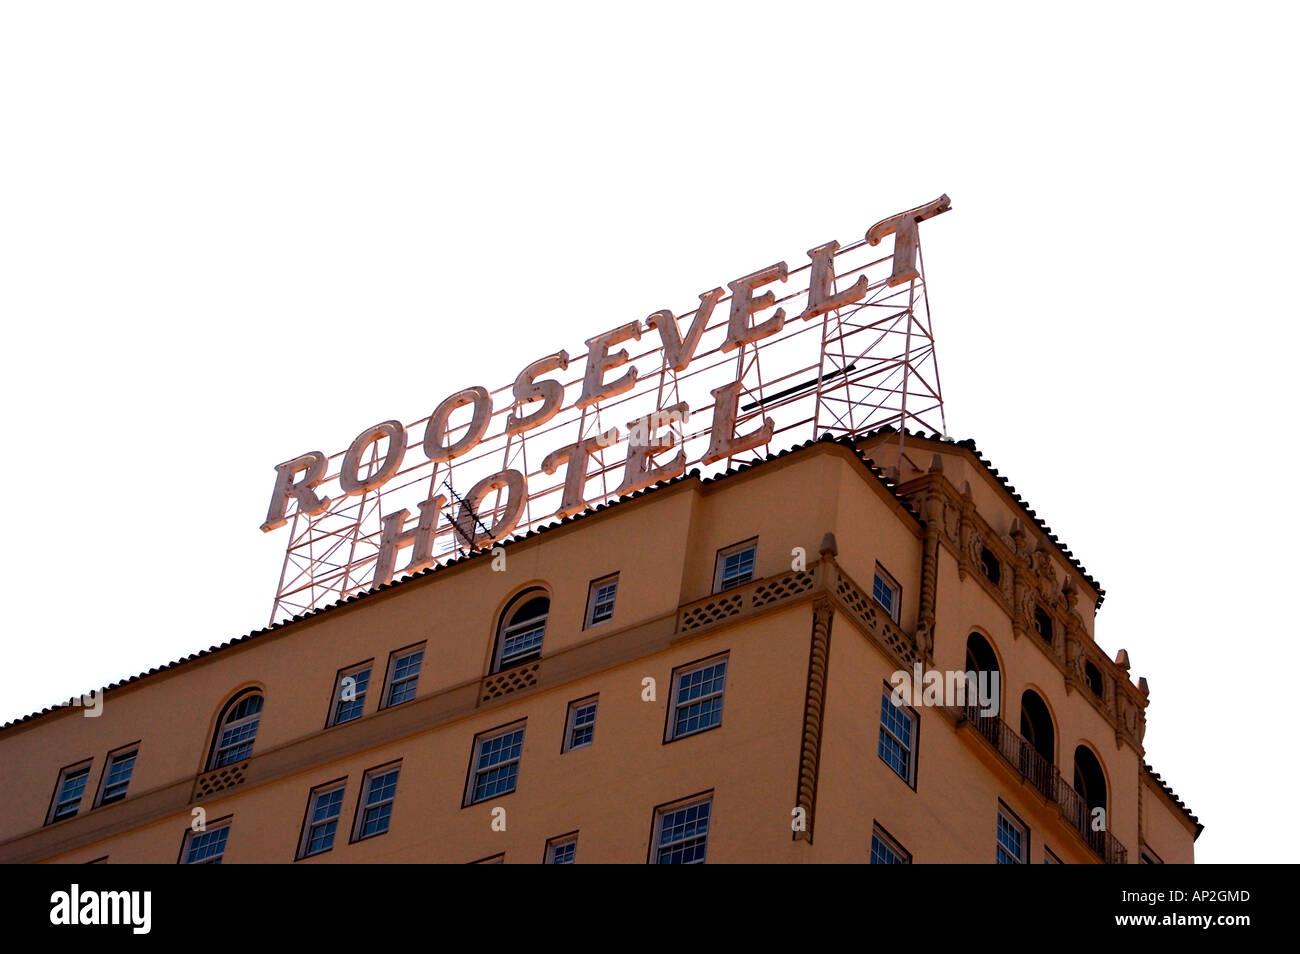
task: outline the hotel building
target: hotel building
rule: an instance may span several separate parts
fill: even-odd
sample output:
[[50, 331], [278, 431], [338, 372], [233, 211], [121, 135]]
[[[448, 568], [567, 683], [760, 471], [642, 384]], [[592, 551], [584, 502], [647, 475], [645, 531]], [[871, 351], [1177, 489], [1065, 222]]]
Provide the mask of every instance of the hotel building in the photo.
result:
[[[57, 706], [0, 727], [0, 862], [145, 863], [644, 862], [1191, 863], [1201, 824], [1148, 763], [1143, 743], [1149, 692], [1123, 652], [1103, 652], [1094, 635], [1103, 589], [972, 444], [885, 430], [850, 439], [815, 441], [705, 479], [693, 473], [112, 685], [94, 719], [83, 706]], [[976, 673], [997, 690], [989, 706], [974, 698], [891, 699], [902, 673]]]

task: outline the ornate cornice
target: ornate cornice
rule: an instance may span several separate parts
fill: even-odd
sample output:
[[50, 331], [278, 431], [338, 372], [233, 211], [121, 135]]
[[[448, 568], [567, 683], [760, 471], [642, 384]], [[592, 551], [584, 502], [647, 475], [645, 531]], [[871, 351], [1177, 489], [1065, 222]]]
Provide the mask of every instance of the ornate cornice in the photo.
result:
[[[959, 491], [943, 474], [941, 460], [936, 459], [929, 472], [902, 485], [898, 491], [921, 515], [928, 535], [938, 529], [938, 541], [957, 561], [959, 579], [973, 578], [1008, 615], [1015, 638], [1029, 637], [1060, 670], [1067, 692], [1079, 690], [1114, 729], [1117, 748], [1126, 741], [1141, 753], [1148, 693], [1130, 681], [1126, 655], [1121, 651], [1121, 660], [1111, 660], [1089, 635], [1078, 606], [1078, 585], [1068, 571], [1062, 578], [1044, 539], [1035, 537], [1018, 518], [1006, 535], [997, 532], [978, 511], [968, 484]], [[986, 546], [1002, 566], [999, 581], [994, 583], [983, 573], [981, 555]], [[1052, 621], [1052, 643], [1043, 641], [1033, 616], [1040, 607]], [[1099, 699], [1090, 687], [1085, 669], [1090, 661], [1102, 675], [1102, 694]]]

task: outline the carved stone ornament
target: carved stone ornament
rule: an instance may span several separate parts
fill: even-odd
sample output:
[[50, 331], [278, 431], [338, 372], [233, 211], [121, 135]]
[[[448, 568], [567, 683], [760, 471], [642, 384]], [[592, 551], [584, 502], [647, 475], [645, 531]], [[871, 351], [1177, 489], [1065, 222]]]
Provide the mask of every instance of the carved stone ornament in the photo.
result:
[[1141, 740], [1140, 730], [1143, 722], [1141, 710], [1129, 696], [1127, 692], [1119, 691], [1117, 695], [1117, 714], [1124, 728], [1135, 738]]
[[1075, 612], [1079, 594], [1077, 586], [1072, 578], [1067, 577], [1064, 582], [1062, 588], [1062, 595], [1070, 611]]
[[927, 660], [932, 659], [933, 639], [929, 626], [924, 624], [919, 624], [915, 632], [915, 639], [918, 651], [922, 658]]
[[946, 498], [943, 503], [943, 527], [945, 534], [951, 542], [958, 541], [960, 530], [960, 510]]
[[1082, 643], [1073, 634], [1067, 635], [1065, 643], [1066, 655], [1066, 662], [1070, 672], [1074, 674], [1079, 680], [1085, 680], [1085, 662]]
[[1037, 595], [1034, 589], [1026, 583], [1017, 579], [1017, 597], [1016, 604], [1018, 608], [1020, 618], [1027, 623], [1032, 620], [1037, 601]]
[[1027, 559], [1029, 555], [1029, 547], [1028, 536], [1023, 525], [1017, 517], [1013, 522], [1009, 534], [1012, 550], [1017, 556]]
[[1034, 552], [1034, 567], [1039, 580], [1040, 591], [1046, 601], [1053, 603], [1060, 598], [1059, 585], [1055, 567], [1050, 557], [1044, 549], [1040, 548]]

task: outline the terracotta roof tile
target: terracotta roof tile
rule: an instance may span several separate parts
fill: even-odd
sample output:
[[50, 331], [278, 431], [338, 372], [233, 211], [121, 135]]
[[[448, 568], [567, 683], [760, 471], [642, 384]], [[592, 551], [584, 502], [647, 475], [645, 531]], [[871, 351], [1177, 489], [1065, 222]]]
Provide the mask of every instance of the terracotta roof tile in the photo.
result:
[[[703, 479], [698, 469], [614, 500], [604, 502], [579, 514], [539, 526], [502, 544], [512, 546], [671, 486], [690, 480], [699, 480], [703, 484], [711, 484], [789, 456], [818, 444], [833, 443], [847, 448], [900, 504], [919, 526], [920, 518], [881, 469], [868, 456], [858, 449], [859, 442], [880, 434], [898, 433], [894, 427], [887, 425], [871, 431], [838, 437], [828, 435], [734, 465], [723, 472]], [[182, 665], [371, 596], [462, 563], [491, 556], [488, 549], [459, 556], [438, 565], [346, 597], [327, 605], [308, 610], [231, 640], [107, 685], [104, 692], [124, 687], [151, 675], [172, 670]], [[973, 440], [943, 441], [939, 435], [905, 431], [910, 436], [966, 448], [1008, 491], [1037, 525], [1099, 593], [1098, 606], [1104, 597], [1104, 591], [1026, 503], [977, 450]], [[46, 708], [0, 725], [0, 732], [40, 717], [73, 707], [65, 704]]]
[[[904, 430], [908, 436], [950, 446], [962, 447], [970, 451], [975, 458], [1001, 485], [1030, 518], [1041, 533], [1055, 545], [1057, 549], [1092, 587], [1098, 593], [1097, 608], [1104, 602], [1105, 590], [1087, 570], [1064, 543], [1038, 515], [1034, 509], [981, 453], [972, 439], [956, 441], [945, 440], [939, 435]], [[897, 433], [896, 429], [888, 424], [876, 431], [866, 434], [863, 438], [879, 433]]]
[[[854, 446], [866, 434], [855, 437], [834, 438], [826, 436], [816, 440], [810, 440], [788, 449], [734, 465], [722, 473], [702, 479], [698, 469], [613, 500], [602, 503], [579, 514], [537, 527], [526, 533], [503, 542], [502, 546], [509, 547], [655, 492], [670, 486], [690, 480], [700, 480], [702, 484], [714, 483], [821, 443], [838, 443], [850, 450], [900, 503], [919, 525], [919, 518], [880, 469]], [[456, 557], [441, 564], [343, 598], [327, 605], [308, 610], [236, 638], [105, 686], [103, 692], [122, 688], [149, 676], [173, 670], [185, 664], [356, 602], [406, 583], [472, 560], [490, 557], [490, 550], [484, 549]], [[0, 732], [46, 715], [75, 707], [64, 704], [46, 708], [0, 725]]]
[[1188, 819], [1196, 825], [1196, 835], [1194, 839], [1199, 837], [1205, 826], [1200, 823], [1198, 818], [1153, 767], [1149, 763], [1143, 762], [1144, 769], [1185, 815]]

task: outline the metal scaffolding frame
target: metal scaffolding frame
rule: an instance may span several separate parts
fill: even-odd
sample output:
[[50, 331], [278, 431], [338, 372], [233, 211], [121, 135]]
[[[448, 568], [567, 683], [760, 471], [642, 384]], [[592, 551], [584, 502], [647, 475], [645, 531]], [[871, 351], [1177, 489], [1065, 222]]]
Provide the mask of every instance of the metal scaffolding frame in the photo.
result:
[[[505, 416], [535, 406], [513, 402], [512, 383], [490, 392], [493, 408], [488, 430], [470, 452], [449, 462], [432, 463], [417, 450], [428, 416], [406, 426], [409, 451], [396, 473], [383, 486], [356, 496], [344, 496], [337, 483], [344, 452], [332, 454], [320, 492], [333, 498], [329, 509], [313, 517], [291, 510], [288, 542], [271, 616], [271, 623], [330, 604], [372, 587], [384, 516], [405, 509], [414, 514], [420, 502], [441, 493], [448, 501], [438, 525], [434, 555], [437, 564], [466, 553], [471, 543], [453, 528], [460, 497], [478, 480], [503, 469], [518, 470], [527, 480], [527, 495], [513, 538], [555, 520], [565, 474], [547, 475], [540, 466], [547, 453], [617, 426], [619, 442], [596, 450], [589, 461], [584, 496], [590, 508], [615, 498], [626, 456], [626, 423], [686, 401], [690, 420], [671, 422], [661, 433], [671, 433], [686, 455], [686, 470], [699, 469], [704, 476], [730, 468], [733, 457], [705, 466], [715, 388], [740, 381], [735, 434], [746, 435], [771, 418], [776, 426], [766, 447], [783, 448], [825, 435], [852, 436], [890, 423], [901, 432], [906, 428], [947, 433], [920, 239], [916, 247], [916, 277], [891, 285], [893, 253], [883, 254], [864, 239], [834, 251], [835, 293], [867, 276], [866, 297], [807, 321], [800, 317], [808, 302], [812, 262], [789, 271], [785, 286], [771, 284], [777, 300], [752, 318], [756, 325], [785, 309], [784, 326], [774, 335], [724, 353], [730, 295], [718, 297], [697, 351], [684, 370], [670, 368], [655, 329], [646, 329], [626, 364], [641, 371], [633, 389], [581, 410], [573, 405], [584, 381], [585, 351], [553, 376], [564, 384], [562, 411], [538, 428], [516, 435], [505, 434]], [[476, 517], [487, 527], [505, 509], [507, 492], [497, 489], [480, 503]], [[373, 443], [359, 472], [362, 478], [378, 472], [385, 458], [380, 447], [386, 440]], [[447, 439], [455, 440], [469, 429], [468, 414], [452, 414]], [[677, 316], [678, 327], [689, 327], [699, 308]], [[743, 460], [765, 453], [761, 446], [745, 453]], [[660, 463], [678, 452], [676, 447], [659, 458]]]

